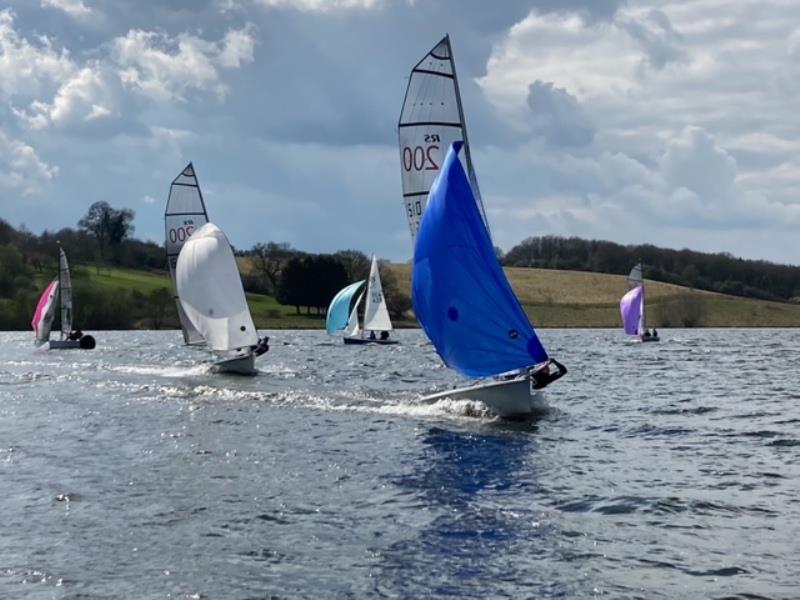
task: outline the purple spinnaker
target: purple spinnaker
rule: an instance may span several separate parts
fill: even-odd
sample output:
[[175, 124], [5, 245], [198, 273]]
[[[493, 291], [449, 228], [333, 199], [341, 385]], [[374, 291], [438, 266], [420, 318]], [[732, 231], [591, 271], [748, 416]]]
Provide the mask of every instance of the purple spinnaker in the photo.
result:
[[626, 334], [634, 335], [643, 333], [639, 329], [642, 311], [643, 297], [643, 286], [639, 285], [631, 290], [623, 296], [620, 302], [620, 311], [624, 330]]

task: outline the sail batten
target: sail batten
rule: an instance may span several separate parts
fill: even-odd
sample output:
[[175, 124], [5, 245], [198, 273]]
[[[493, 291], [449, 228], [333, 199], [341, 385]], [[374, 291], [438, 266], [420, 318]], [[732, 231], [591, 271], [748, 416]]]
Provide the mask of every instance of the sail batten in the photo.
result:
[[[193, 232], [209, 221], [202, 194], [192, 163], [189, 163], [173, 181], [171, 185], [165, 213], [165, 230], [167, 257], [171, 279], [174, 287], [176, 284], [176, 265], [178, 257], [182, 248]], [[203, 343], [203, 338], [186, 315], [176, 292], [175, 299], [185, 343], [190, 344]]]
[[492, 242], [475, 200], [471, 183], [459, 157], [460, 141], [451, 146], [444, 162], [441, 173], [431, 189], [426, 210], [422, 218], [415, 247], [412, 283], [412, 298], [417, 318], [445, 364], [464, 375], [478, 377], [491, 376], [529, 367], [547, 360], [548, 356], [512, 289], [496, 258]]

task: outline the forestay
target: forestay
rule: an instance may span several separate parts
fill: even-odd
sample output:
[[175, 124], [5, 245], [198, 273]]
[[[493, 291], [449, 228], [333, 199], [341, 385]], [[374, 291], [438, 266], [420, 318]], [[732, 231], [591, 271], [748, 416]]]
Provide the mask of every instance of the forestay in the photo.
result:
[[177, 290], [181, 305], [189, 321], [203, 337], [210, 348], [219, 351], [244, 349], [258, 343], [258, 335], [248, 307], [234, 255], [226, 236], [217, 226], [209, 222], [196, 230], [180, 251], [175, 270]]
[[623, 296], [620, 302], [620, 310], [624, 331], [630, 335], [639, 335], [644, 333], [644, 327], [642, 322], [643, 314], [643, 298], [644, 300], [643, 286], [639, 285], [628, 292]]
[[[173, 181], [171, 185], [165, 215], [165, 228], [167, 256], [171, 278], [174, 285], [176, 276], [175, 271], [177, 259], [182, 247], [195, 230], [201, 227], [208, 222], [208, 218], [202, 195], [192, 163], [189, 163], [185, 168]], [[202, 343], [203, 339], [186, 315], [177, 296], [175, 296], [176, 303], [185, 343], [190, 344]]]
[[373, 255], [371, 266], [367, 294], [364, 317], [363, 329], [373, 331], [392, 331], [392, 326], [382, 288], [377, 260]]
[[486, 222], [485, 214], [473, 169], [453, 56], [449, 36], [445, 36], [412, 70], [409, 78], [398, 126], [401, 172], [404, 205], [413, 241], [416, 237], [430, 188], [439, 173], [447, 152], [453, 142], [464, 142], [463, 160], [482, 219]]
[[462, 144], [455, 142], [445, 158], [442, 172], [431, 191], [427, 208], [423, 216], [415, 249], [412, 284], [412, 294], [415, 313], [427, 335], [446, 364], [464, 375], [478, 377], [496, 375], [547, 361], [548, 356], [523, 310], [497, 260], [490, 237], [476, 205], [468, 178], [457, 155]]
[[72, 331], [73, 310], [72, 305], [72, 294], [71, 277], [68, 263], [66, 255], [62, 248], [59, 248], [59, 283], [60, 297], [61, 319], [61, 330], [62, 338], [68, 337]]
[[33, 329], [35, 334], [35, 345], [40, 346], [48, 341], [53, 321], [55, 316], [56, 306], [55, 298], [58, 293], [58, 279], [54, 279], [48, 285], [40, 297], [35, 310], [31, 323]]
[[[349, 317], [351, 316], [351, 304], [353, 297], [357, 294], [364, 284], [364, 279], [355, 283], [349, 285], [341, 290], [335, 295], [328, 308], [326, 320], [326, 330], [329, 335], [333, 335], [348, 328]], [[355, 312], [357, 306], [357, 302], [353, 309]], [[356, 332], [357, 330], [357, 317], [356, 319]]]

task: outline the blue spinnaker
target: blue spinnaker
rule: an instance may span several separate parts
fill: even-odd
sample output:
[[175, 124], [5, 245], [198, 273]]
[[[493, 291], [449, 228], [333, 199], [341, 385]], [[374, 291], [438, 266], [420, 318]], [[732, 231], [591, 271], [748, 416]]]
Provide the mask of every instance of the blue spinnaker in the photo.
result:
[[514, 293], [497, 260], [491, 239], [478, 210], [469, 181], [458, 158], [462, 143], [456, 141], [450, 148], [439, 176], [431, 189], [418, 234], [415, 247], [412, 286], [413, 305], [418, 320], [446, 365], [467, 376], [480, 377], [496, 375], [546, 361], [548, 356]]
[[346, 328], [351, 308], [351, 303], [353, 298], [363, 285], [366, 280], [362, 280], [346, 287], [339, 291], [330, 303], [327, 314], [326, 323], [326, 327], [328, 335], [334, 335]]

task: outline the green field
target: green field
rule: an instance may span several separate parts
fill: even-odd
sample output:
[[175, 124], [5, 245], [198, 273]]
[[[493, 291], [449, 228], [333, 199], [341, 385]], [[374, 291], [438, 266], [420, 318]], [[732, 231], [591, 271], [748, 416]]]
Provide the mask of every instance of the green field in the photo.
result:
[[[581, 272], [517, 268], [508, 268], [506, 272], [523, 306], [534, 324], [546, 327], [619, 327], [618, 299], [626, 289], [625, 276]], [[660, 327], [700, 326], [715, 327], [800, 327], [800, 305], [748, 299], [701, 291], [694, 291], [676, 285], [647, 281], [648, 324]], [[171, 288], [166, 272], [151, 272], [92, 266], [77, 270], [76, 287], [81, 277], [88, 277], [93, 283], [110, 291], [134, 289], [147, 294], [159, 288]], [[256, 294], [246, 294], [257, 327], [264, 329], [293, 328], [324, 328], [324, 315], [297, 314], [295, 307], [279, 305], [273, 297]], [[406, 263], [395, 263], [389, 267], [395, 274], [401, 287], [407, 294], [410, 290], [410, 266]], [[407, 317], [396, 326], [417, 326], [412, 314]]]

